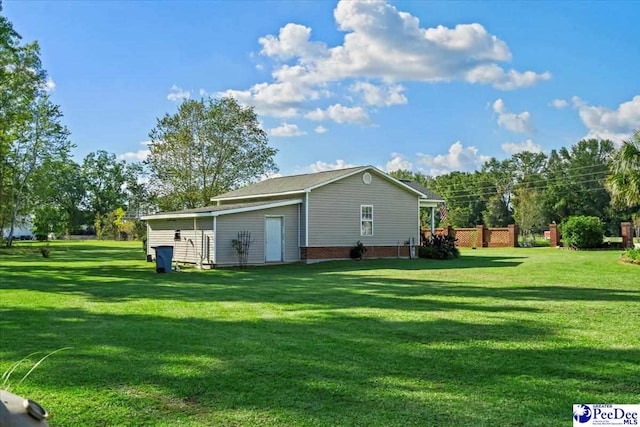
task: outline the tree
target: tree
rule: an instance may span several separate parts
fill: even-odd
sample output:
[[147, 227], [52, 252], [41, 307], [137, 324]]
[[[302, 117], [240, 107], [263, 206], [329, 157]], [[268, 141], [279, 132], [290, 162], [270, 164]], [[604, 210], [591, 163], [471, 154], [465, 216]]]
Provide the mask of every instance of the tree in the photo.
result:
[[563, 147], [557, 151], [552, 151], [543, 175], [546, 181], [544, 186], [536, 186], [542, 191], [541, 201], [547, 222], [554, 221], [559, 223], [569, 216], [584, 215], [601, 217], [607, 225], [611, 220], [610, 197], [604, 186], [605, 180], [614, 152], [614, 144], [608, 140], [589, 139], [580, 141], [569, 149]]
[[87, 196], [87, 204], [97, 231], [105, 226], [104, 222], [109, 213], [125, 206], [126, 197], [125, 188], [125, 184], [128, 179], [126, 164], [124, 161], [117, 161], [115, 154], [100, 150], [88, 154], [83, 161], [82, 172], [86, 184]]
[[490, 227], [504, 227], [513, 223], [512, 208], [511, 199], [516, 173], [513, 159], [508, 159], [501, 161], [492, 158], [483, 165], [478, 175], [478, 188], [479, 192], [478, 197], [485, 201], [485, 208], [482, 213], [483, 223]]
[[10, 246], [14, 226], [19, 215], [27, 213], [30, 193], [33, 183], [33, 177], [43, 160], [69, 149], [66, 130], [60, 123], [61, 114], [59, 108], [49, 101], [45, 89], [47, 75], [41, 64], [38, 43], [21, 44], [21, 38], [6, 18], [0, 15], [0, 229], [9, 224], [10, 229], [8, 242]]
[[516, 202], [514, 216], [516, 222], [519, 226], [521, 234], [524, 236], [529, 232], [533, 238], [534, 231], [536, 228], [540, 228], [543, 224], [544, 218], [539, 200], [539, 194], [536, 190], [522, 186], [516, 190], [514, 196]]
[[150, 132], [150, 154], [147, 160], [153, 182], [157, 185], [160, 207], [164, 209], [194, 208], [208, 205], [213, 196], [248, 183], [254, 182], [266, 174], [277, 171], [273, 158], [278, 151], [269, 146], [266, 132], [260, 126], [253, 108], [240, 106], [235, 99], [226, 97], [221, 99], [186, 100], [180, 105], [176, 114], [165, 116], [157, 121], [156, 127]]
[[[56, 234], [70, 234], [79, 230], [85, 224], [85, 213], [81, 209], [85, 199], [86, 187], [81, 167], [69, 157], [45, 161], [43, 165], [38, 171], [35, 179], [39, 182], [44, 182], [48, 184], [37, 187], [34, 192], [38, 208], [35, 213], [37, 222], [40, 226], [39, 234], [47, 234], [52, 232]], [[48, 227], [47, 231], [42, 231]]]
[[448, 174], [439, 176], [433, 179], [430, 184], [431, 188], [446, 201], [447, 215], [446, 221], [440, 220], [440, 225], [450, 225], [456, 227], [471, 227], [482, 223], [482, 213], [485, 208], [485, 203], [479, 196], [478, 180], [480, 175], [477, 173], [460, 172], [456, 171]]
[[127, 217], [137, 219], [146, 214], [155, 212], [157, 208], [156, 196], [150, 187], [148, 180], [148, 175], [143, 165], [139, 163], [127, 163], [125, 172], [126, 180], [125, 187]]
[[11, 246], [14, 227], [19, 214], [24, 214], [30, 211], [30, 204], [35, 200], [34, 195], [42, 183], [34, 179], [38, 174], [38, 170], [48, 161], [53, 161], [68, 156], [72, 144], [68, 140], [68, 131], [60, 122], [62, 115], [58, 106], [52, 104], [46, 94], [42, 92], [37, 97], [29, 110], [29, 120], [16, 128], [15, 138], [7, 156], [11, 178], [8, 197], [11, 204], [9, 233], [6, 246]]
[[611, 172], [606, 181], [606, 186], [611, 196], [612, 200], [616, 205], [629, 208], [638, 208], [640, 213], [640, 130], [636, 130], [631, 138], [624, 141], [622, 145], [615, 153], [613, 162], [611, 164]]
[[484, 223], [488, 227], [505, 227], [508, 225], [513, 223], [514, 219], [508, 205], [505, 203], [504, 198], [499, 195], [495, 195], [488, 200], [486, 207], [482, 214]]

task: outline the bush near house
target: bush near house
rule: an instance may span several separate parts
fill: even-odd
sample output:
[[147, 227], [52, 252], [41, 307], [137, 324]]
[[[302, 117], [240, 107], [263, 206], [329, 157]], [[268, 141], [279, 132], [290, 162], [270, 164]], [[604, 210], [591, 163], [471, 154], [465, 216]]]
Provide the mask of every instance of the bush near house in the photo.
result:
[[367, 249], [361, 241], [358, 241], [355, 246], [351, 248], [350, 253], [350, 257], [353, 259], [362, 260], [364, 256], [367, 251]]
[[634, 264], [639, 264], [640, 266], [640, 249], [629, 249], [622, 254], [622, 261]]
[[421, 247], [419, 247], [418, 254], [419, 258], [437, 259], [441, 260], [457, 258], [460, 256], [459, 250], [455, 245], [456, 240], [454, 237], [447, 235], [436, 235], [431, 239], [426, 239]]
[[597, 248], [603, 244], [604, 226], [600, 218], [591, 216], [571, 216], [561, 223], [560, 227], [563, 239], [565, 245], [576, 249]]

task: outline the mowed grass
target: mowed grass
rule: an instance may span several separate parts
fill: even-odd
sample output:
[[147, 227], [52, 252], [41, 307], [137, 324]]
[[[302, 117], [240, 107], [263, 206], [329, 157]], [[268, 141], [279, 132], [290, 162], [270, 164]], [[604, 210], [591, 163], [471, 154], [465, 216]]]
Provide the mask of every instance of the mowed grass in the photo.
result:
[[50, 260], [26, 248], [15, 255], [0, 251], [0, 373], [31, 352], [71, 347], [46, 359], [22, 384], [17, 384], [28, 365], [12, 376], [12, 391], [38, 401], [50, 411], [53, 426], [357, 425], [379, 426], [554, 426], [571, 424], [572, 403], [637, 403], [640, 395], [640, 267], [619, 262], [619, 251], [574, 252], [547, 248], [466, 250], [456, 261], [404, 260], [370, 260], [209, 271], [191, 270], [164, 275], [155, 274], [154, 264], [145, 263], [139, 243], [93, 242], [53, 243]]

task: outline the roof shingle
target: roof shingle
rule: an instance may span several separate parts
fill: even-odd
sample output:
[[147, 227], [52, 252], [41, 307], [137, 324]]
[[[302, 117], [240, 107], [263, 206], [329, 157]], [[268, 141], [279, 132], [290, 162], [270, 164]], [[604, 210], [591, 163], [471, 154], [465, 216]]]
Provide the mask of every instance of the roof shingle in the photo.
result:
[[216, 196], [211, 200], [223, 200], [237, 198], [243, 198], [255, 196], [273, 195], [296, 192], [302, 192], [306, 189], [343, 177], [359, 170], [369, 168], [366, 166], [360, 166], [351, 168], [299, 175], [272, 178], [232, 191]]

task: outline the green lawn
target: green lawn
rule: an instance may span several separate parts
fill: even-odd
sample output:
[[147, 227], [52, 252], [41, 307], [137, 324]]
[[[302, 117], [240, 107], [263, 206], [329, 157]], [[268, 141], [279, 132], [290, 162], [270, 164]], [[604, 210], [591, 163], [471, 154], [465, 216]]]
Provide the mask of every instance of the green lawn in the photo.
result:
[[463, 250], [463, 258], [453, 261], [408, 260], [352, 261], [211, 271], [192, 270], [164, 275], [155, 274], [154, 265], [144, 262], [139, 243], [91, 242], [55, 243], [49, 260], [27, 248], [14, 255], [0, 250], [0, 373], [31, 352], [73, 347], [48, 357], [22, 384], [16, 384], [29, 367], [13, 375], [12, 391], [38, 401], [50, 411], [53, 426], [297, 425], [542, 426], [571, 425], [572, 403], [637, 403], [640, 392], [640, 267], [619, 262], [619, 251], [572, 251], [544, 248]]

